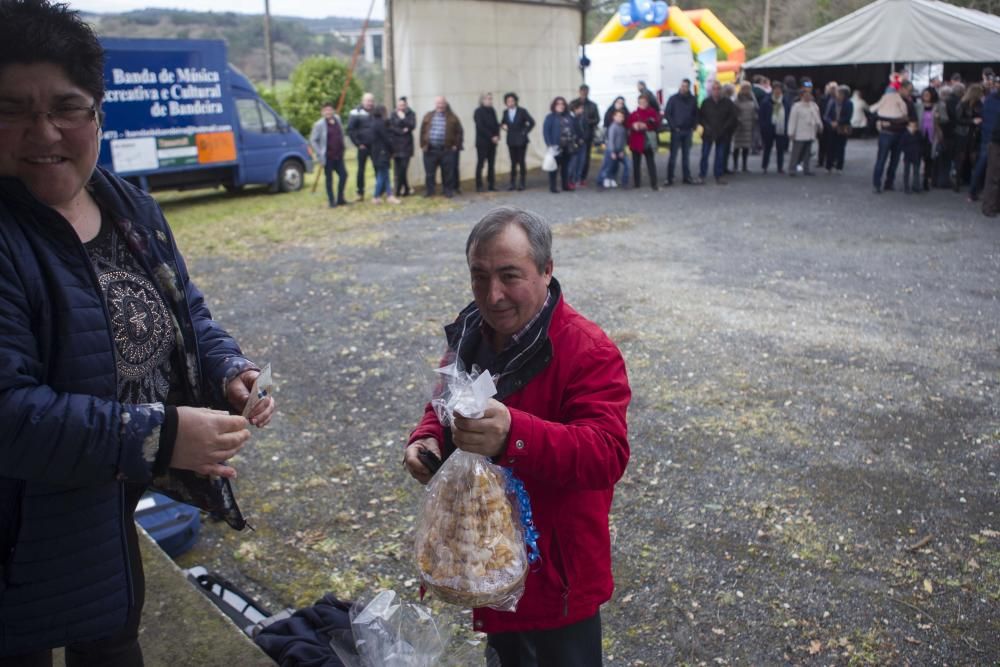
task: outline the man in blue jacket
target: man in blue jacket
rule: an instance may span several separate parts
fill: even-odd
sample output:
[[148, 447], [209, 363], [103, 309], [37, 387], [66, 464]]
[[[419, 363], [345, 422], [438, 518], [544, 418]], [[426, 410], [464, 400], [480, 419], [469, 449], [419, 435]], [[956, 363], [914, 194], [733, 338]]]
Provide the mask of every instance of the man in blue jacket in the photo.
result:
[[680, 150], [682, 158], [683, 183], [688, 184], [694, 184], [690, 170], [689, 160], [693, 134], [698, 122], [698, 110], [697, 99], [690, 91], [691, 83], [689, 79], [684, 79], [681, 84], [679, 92], [670, 97], [666, 105], [665, 116], [670, 126], [670, 152], [668, 163], [666, 186], [673, 185], [677, 152]]

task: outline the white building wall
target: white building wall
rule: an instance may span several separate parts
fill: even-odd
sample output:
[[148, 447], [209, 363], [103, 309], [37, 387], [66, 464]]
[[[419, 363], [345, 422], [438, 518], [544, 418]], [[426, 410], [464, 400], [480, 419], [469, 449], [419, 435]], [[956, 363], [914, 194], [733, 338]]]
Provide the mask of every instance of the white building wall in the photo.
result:
[[[464, 126], [465, 138], [460, 171], [463, 180], [473, 177], [476, 158], [473, 113], [483, 92], [493, 92], [496, 109], [501, 110], [503, 93], [513, 91], [519, 95], [520, 105], [531, 113], [537, 124], [531, 135], [527, 159], [529, 168], [540, 166], [544, 151], [541, 127], [552, 99], [559, 94], [572, 100], [580, 81], [578, 62], [580, 15], [577, 9], [479, 0], [392, 0], [392, 28], [396, 96], [407, 96], [420, 124], [424, 114], [432, 108], [436, 95], [445, 95]], [[497, 153], [497, 173], [507, 174], [511, 168], [503, 134]], [[424, 173], [419, 145], [410, 169], [411, 183], [424, 183]]]

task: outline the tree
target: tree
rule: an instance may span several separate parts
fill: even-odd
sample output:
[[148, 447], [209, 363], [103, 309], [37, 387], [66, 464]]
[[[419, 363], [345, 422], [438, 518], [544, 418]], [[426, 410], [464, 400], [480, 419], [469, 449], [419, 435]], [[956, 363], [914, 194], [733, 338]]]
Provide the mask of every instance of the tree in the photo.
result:
[[[291, 89], [283, 106], [286, 117], [293, 126], [307, 136], [312, 125], [320, 115], [322, 105], [327, 102], [337, 103], [347, 77], [348, 67], [343, 62], [327, 56], [316, 56], [304, 59], [291, 74]], [[360, 84], [353, 78], [347, 89], [343, 110], [353, 108], [360, 100], [362, 93]]]
[[279, 97], [275, 91], [263, 84], [258, 84], [256, 87], [258, 94], [272, 109], [280, 115], [284, 116], [283, 107]]

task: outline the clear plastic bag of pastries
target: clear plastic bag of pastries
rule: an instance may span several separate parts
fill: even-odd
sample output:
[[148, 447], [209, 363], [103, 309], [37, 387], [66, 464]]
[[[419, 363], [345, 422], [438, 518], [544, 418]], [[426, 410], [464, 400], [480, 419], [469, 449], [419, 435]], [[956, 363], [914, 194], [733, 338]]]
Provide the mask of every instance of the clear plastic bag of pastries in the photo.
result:
[[518, 510], [509, 498], [504, 471], [483, 456], [457, 451], [448, 458], [429, 483], [416, 532], [416, 560], [423, 586], [446, 602], [467, 607], [488, 607], [503, 611], [514, 611], [523, 591], [529, 564]]

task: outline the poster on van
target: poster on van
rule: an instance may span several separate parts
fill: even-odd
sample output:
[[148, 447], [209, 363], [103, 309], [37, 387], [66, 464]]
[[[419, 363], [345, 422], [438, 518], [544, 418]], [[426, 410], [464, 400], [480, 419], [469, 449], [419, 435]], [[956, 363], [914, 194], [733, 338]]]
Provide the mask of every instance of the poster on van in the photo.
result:
[[105, 115], [101, 162], [112, 166], [116, 173], [124, 174], [163, 169], [180, 169], [196, 165], [232, 163], [236, 160], [236, 143], [232, 119], [232, 99], [228, 92], [228, 73], [224, 43], [207, 41], [198, 50], [172, 40], [161, 40], [164, 48], [150, 49], [146, 39], [141, 49], [128, 49], [129, 40], [121, 39], [107, 53], [105, 68], [106, 95], [103, 104]]

